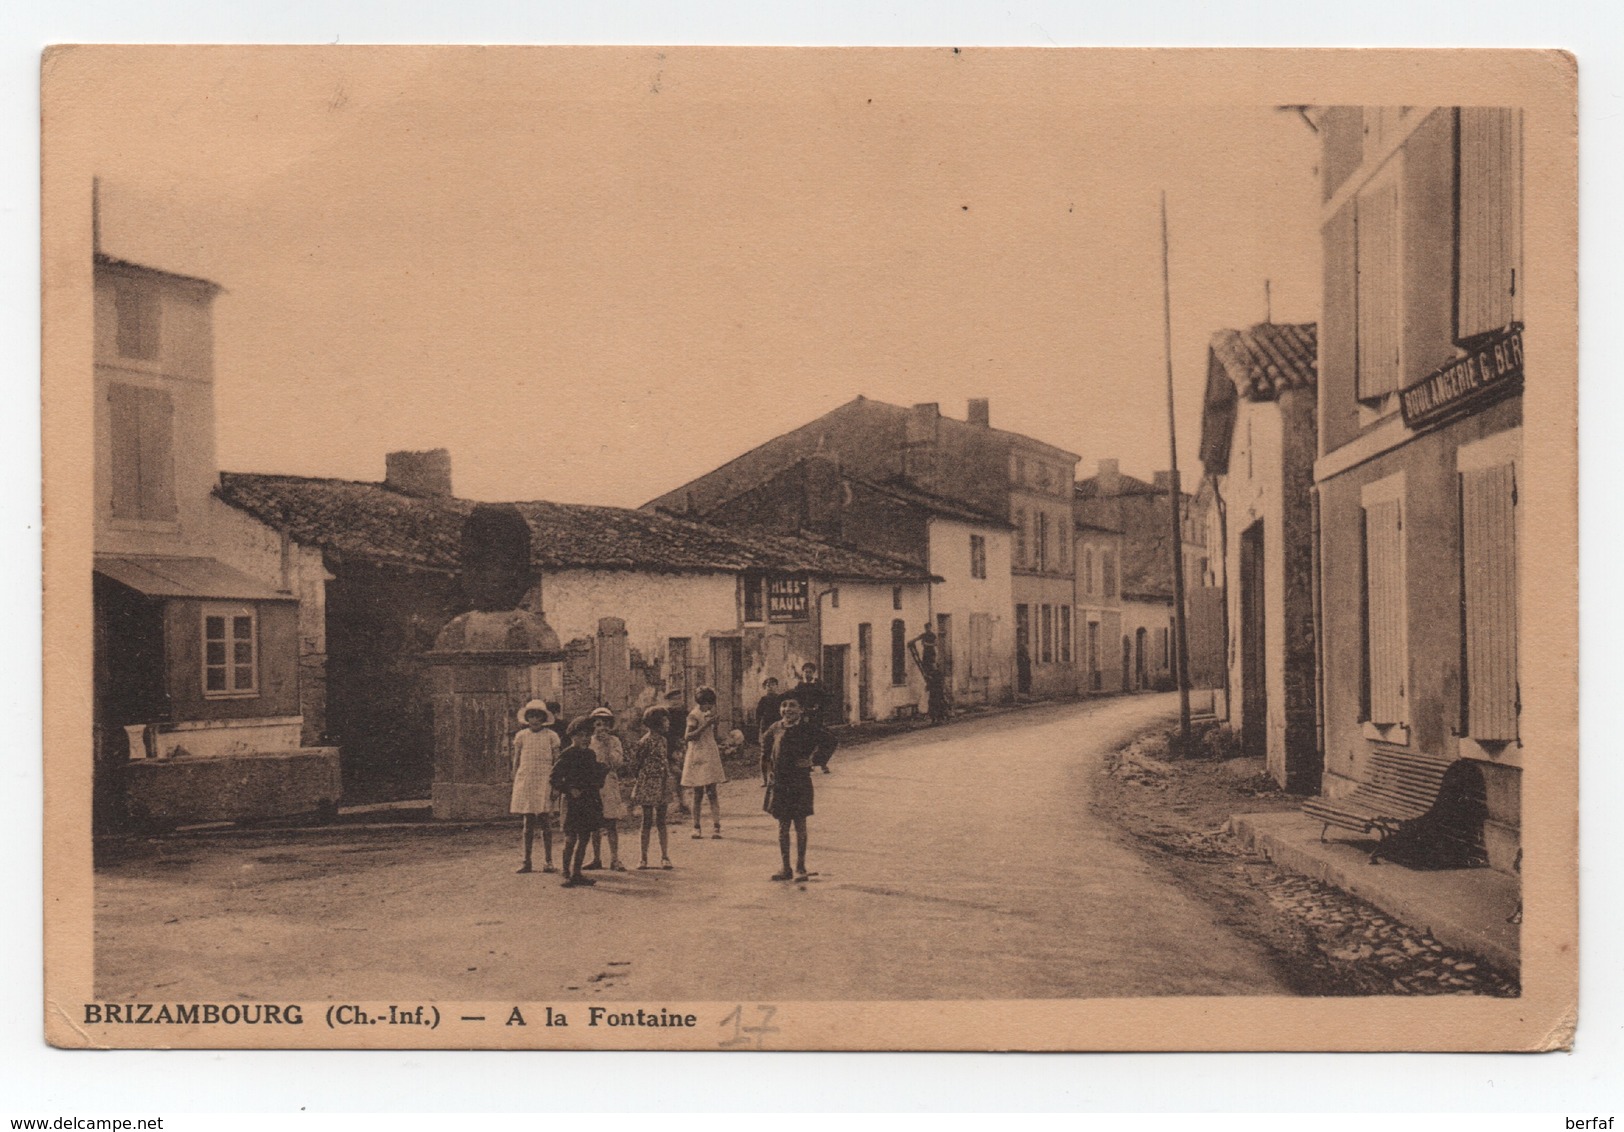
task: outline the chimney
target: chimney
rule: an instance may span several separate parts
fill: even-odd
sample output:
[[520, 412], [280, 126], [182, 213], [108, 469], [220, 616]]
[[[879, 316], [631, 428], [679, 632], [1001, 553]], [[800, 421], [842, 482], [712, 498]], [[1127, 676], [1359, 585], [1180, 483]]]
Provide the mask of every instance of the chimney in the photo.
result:
[[985, 428], [990, 427], [990, 401], [985, 398], [968, 399], [967, 418], [969, 424]]
[[937, 450], [940, 415], [939, 405], [935, 402], [914, 404], [905, 419], [902, 452], [902, 473], [905, 479], [926, 490], [934, 490], [936, 484], [937, 464]]
[[1098, 493], [1099, 497], [1109, 497], [1117, 495], [1120, 490], [1120, 482], [1119, 463], [1116, 458], [1099, 460], [1097, 473]]
[[404, 494], [427, 497], [447, 497], [452, 495], [451, 458], [448, 449], [440, 448], [424, 451], [395, 451], [386, 455], [386, 486]]

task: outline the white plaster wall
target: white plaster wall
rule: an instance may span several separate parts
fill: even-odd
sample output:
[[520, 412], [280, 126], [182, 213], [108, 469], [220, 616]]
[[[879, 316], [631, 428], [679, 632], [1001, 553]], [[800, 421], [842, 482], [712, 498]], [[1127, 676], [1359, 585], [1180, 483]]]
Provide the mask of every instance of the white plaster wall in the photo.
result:
[[1227, 596], [1229, 633], [1228, 656], [1231, 697], [1230, 723], [1237, 729], [1243, 726], [1244, 678], [1240, 641], [1242, 622], [1240, 614], [1241, 591], [1240, 550], [1243, 535], [1256, 521], [1263, 520], [1265, 599], [1265, 660], [1267, 711], [1266, 728], [1271, 755], [1283, 763], [1285, 716], [1284, 654], [1285, 650], [1284, 557], [1281, 525], [1283, 440], [1282, 419], [1274, 402], [1253, 402], [1243, 399], [1238, 404], [1228, 472], [1220, 484], [1227, 509], [1228, 544], [1225, 550], [1224, 576], [1232, 580]]
[[856, 722], [858, 707], [859, 665], [858, 625], [865, 622], [872, 626], [872, 678], [873, 708], [876, 719], [892, 718], [897, 708], [912, 704], [919, 713], [927, 710], [924, 682], [910, 659], [907, 663], [907, 683], [894, 686], [891, 681], [891, 622], [898, 617], [904, 621], [907, 640], [919, 635], [931, 614], [929, 587], [923, 583], [902, 584], [902, 609], [894, 609], [892, 584], [840, 582], [836, 586], [840, 594], [837, 608], [828, 596], [823, 599], [822, 643], [826, 645], [849, 645], [845, 698], [848, 710], [848, 722]]
[[706, 633], [735, 633], [740, 628], [736, 576], [728, 573], [662, 574], [641, 571], [561, 570], [544, 573], [541, 585], [542, 610], [562, 643], [597, 634], [599, 618], [616, 617], [625, 621], [629, 648], [638, 650], [646, 659], [664, 658], [668, 637], [691, 638], [693, 663], [708, 666], [709, 654], [704, 639]]
[[[1163, 602], [1136, 600], [1123, 601], [1121, 636], [1134, 641], [1137, 650], [1136, 634], [1140, 627], [1146, 628], [1146, 668], [1152, 687], [1159, 676], [1171, 675], [1170, 666], [1163, 666], [1157, 640], [1157, 630], [1168, 630], [1171, 635], [1173, 611], [1171, 600]], [[1119, 638], [1115, 643], [1114, 659], [1120, 668], [1122, 644]], [[1136, 663], [1129, 663], [1129, 680], [1131, 686], [1136, 670]], [[1174, 645], [1169, 634], [1169, 659]]]
[[[952, 615], [952, 651], [954, 658], [954, 697], [997, 702], [1007, 698], [1012, 690], [1014, 674], [1014, 634], [1011, 559], [1012, 535], [1008, 530], [937, 518], [929, 521], [928, 559], [930, 572], [945, 579], [930, 586], [931, 622], [939, 613]], [[988, 680], [972, 690], [967, 673], [970, 653], [970, 616], [983, 613], [991, 616], [992, 635], [990, 644], [991, 670]], [[973, 578], [971, 571], [970, 535], [980, 535], [986, 540], [986, 578]], [[910, 639], [920, 631], [910, 620]]]

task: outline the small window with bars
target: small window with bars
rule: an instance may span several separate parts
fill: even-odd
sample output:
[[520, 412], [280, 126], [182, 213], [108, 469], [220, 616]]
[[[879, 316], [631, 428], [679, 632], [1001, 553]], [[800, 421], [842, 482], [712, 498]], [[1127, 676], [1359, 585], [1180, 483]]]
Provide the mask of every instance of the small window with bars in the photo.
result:
[[202, 690], [206, 698], [252, 697], [259, 694], [259, 679], [257, 617], [253, 606], [209, 604], [202, 608]]

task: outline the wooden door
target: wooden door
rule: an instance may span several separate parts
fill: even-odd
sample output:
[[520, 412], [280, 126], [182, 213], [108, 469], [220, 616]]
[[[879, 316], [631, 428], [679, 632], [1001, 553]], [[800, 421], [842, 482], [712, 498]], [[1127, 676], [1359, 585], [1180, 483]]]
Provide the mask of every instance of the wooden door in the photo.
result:
[[1267, 757], [1267, 701], [1266, 678], [1264, 540], [1263, 524], [1259, 520], [1242, 534], [1240, 548], [1240, 649], [1242, 692], [1242, 748], [1249, 757]]
[[827, 692], [823, 722], [826, 727], [847, 723], [846, 681], [849, 645], [831, 645], [823, 647], [823, 681]]

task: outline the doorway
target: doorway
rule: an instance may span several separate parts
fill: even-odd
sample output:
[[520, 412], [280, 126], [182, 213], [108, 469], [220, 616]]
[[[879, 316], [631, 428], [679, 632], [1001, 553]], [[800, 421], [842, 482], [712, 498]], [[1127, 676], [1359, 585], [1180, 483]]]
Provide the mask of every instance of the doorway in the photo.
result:
[[822, 722], [826, 727], [847, 723], [847, 673], [849, 645], [825, 645], [823, 649], [822, 671], [826, 693], [825, 708]]
[[1017, 692], [1024, 695], [1031, 693], [1031, 633], [1030, 606], [1026, 604], [1016, 604], [1015, 609], [1016, 616], [1015, 635], [1017, 682]]
[[858, 721], [867, 721], [874, 719], [873, 704], [872, 673], [872, 623], [859, 623], [858, 629]]
[[735, 729], [743, 729], [745, 721], [741, 639], [734, 637], [720, 637], [711, 639], [711, 667], [717, 699], [717, 710], [722, 734]]
[[1241, 734], [1243, 751], [1249, 757], [1267, 757], [1267, 691], [1266, 687], [1264, 537], [1262, 520], [1254, 523], [1243, 532], [1239, 545], [1240, 599], [1240, 646], [1242, 698]]
[[1148, 687], [1147, 632], [1146, 627], [1140, 627], [1136, 630], [1135, 639], [1135, 677], [1134, 686], [1135, 690], [1143, 690]]

